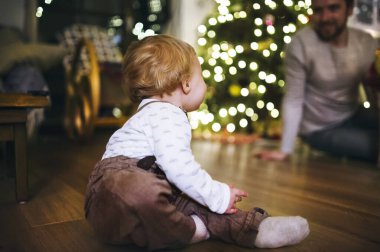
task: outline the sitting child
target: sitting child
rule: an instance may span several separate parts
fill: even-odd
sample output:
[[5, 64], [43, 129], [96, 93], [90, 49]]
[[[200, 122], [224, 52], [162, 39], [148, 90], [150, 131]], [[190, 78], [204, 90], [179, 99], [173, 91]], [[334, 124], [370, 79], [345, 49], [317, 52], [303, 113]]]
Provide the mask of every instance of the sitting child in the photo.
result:
[[86, 217], [98, 236], [105, 241], [114, 244], [125, 244], [132, 243], [151, 250], [181, 246], [198, 242], [212, 238], [246, 247], [272, 248], [297, 244], [309, 234], [308, 222], [300, 217], [268, 217], [267, 212], [259, 208], [254, 208], [249, 211], [243, 211], [236, 208], [236, 203], [248, 196], [246, 192], [213, 179], [195, 160], [190, 147], [191, 137], [191, 128], [185, 112], [197, 110], [205, 97], [206, 85], [202, 77], [202, 71], [194, 49], [186, 43], [166, 35], [158, 35], [145, 38], [129, 47], [124, 59], [123, 77], [125, 83], [128, 87], [132, 101], [140, 103], [137, 113], [128, 120], [124, 125], [111, 136], [101, 161], [97, 163], [89, 179], [85, 202]]

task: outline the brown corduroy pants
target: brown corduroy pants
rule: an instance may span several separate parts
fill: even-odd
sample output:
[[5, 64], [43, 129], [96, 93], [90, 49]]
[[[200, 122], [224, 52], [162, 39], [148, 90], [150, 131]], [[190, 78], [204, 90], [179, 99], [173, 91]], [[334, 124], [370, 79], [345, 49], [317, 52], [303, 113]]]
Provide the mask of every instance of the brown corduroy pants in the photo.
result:
[[141, 247], [146, 247], [151, 250], [176, 247], [189, 244], [194, 234], [196, 227], [191, 215], [195, 214], [204, 222], [212, 238], [247, 247], [254, 247], [254, 242], [258, 231], [258, 227], [262, 220], [269, 215], [261, 208], [255, 208], [248, 212], [239, 210], [236, 214], [228, 215], [222, 215], [211, 212], [210, 210], [187, 197], [167, 181], [165, 176], [155, 163], [155, 157], [149, 157], [138, 160], [120, 156], [104, 159], [97, 163], [90, 176], [85, 197], [85, 213], [88, 221], [98, 236], [106, 242], [114, 244], [135, 244]]

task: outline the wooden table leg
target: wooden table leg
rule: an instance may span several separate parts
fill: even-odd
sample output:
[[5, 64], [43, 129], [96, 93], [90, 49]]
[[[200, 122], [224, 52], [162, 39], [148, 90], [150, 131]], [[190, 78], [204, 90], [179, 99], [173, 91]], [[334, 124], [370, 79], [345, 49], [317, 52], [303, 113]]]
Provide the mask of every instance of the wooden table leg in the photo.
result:
[[25, 203], [28, 198], [28, 176], [27, 171], [28, 173], [27, 166], [27, 144], [26, 127], [25, 123], [18, 123], [14, 125], [14, 139], [15, 153], [16, 161], [15, 159], [16, 177], [15, 181], [16, 183], [16, 198], [19, 203]]
[[13, 141], [14, 143], [15, 186], [16, 196], [16, 200], [20, 203], [25, 203], [28, 199], [28, 174], [27, 143], [27, 134], [26, 130], [28, 109], [47, 107], [50, 103], [49, 97], [47, 96], [34, 95], [22, 93], [0, 93], [0, 141]]

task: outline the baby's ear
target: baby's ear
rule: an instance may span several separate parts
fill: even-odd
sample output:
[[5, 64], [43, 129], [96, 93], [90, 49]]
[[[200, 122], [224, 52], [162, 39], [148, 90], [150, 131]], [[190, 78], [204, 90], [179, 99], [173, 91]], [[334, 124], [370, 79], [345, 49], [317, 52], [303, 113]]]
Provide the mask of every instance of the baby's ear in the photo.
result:
[[190, 84], [188, 80], [184, 80], [183, 82], [182, 80], [182, 89], [185, 94], [188, 94], [191, 90]]

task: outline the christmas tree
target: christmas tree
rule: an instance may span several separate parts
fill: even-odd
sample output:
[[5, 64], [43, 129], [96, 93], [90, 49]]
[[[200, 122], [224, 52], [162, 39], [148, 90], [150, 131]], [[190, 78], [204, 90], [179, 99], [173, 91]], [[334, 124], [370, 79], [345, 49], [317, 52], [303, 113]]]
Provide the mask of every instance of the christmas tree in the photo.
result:
[[292, 35], [302, 26], [308, 22], [308, 15], [311, 11], [310, 6], [310, 0], [294, 2], [290, 0], [279, 1], [265, 0], [216, 0], [216, 11], [206, 19], [205, 23], [199, 26], [198, 53], [202, 66], [204, 79], [208, 86], [208, 91], [205, 102], [197, 112], [190, 114], [190, 121], [194, 130], [205, 132], [238, 132], [251, 133], [259, 130], [256, 125], [267, 125], [268, 121], [279, 118], [281, 101], [285, 83], [284, 78], [283, 61], [285, 45], [291, 41]]

